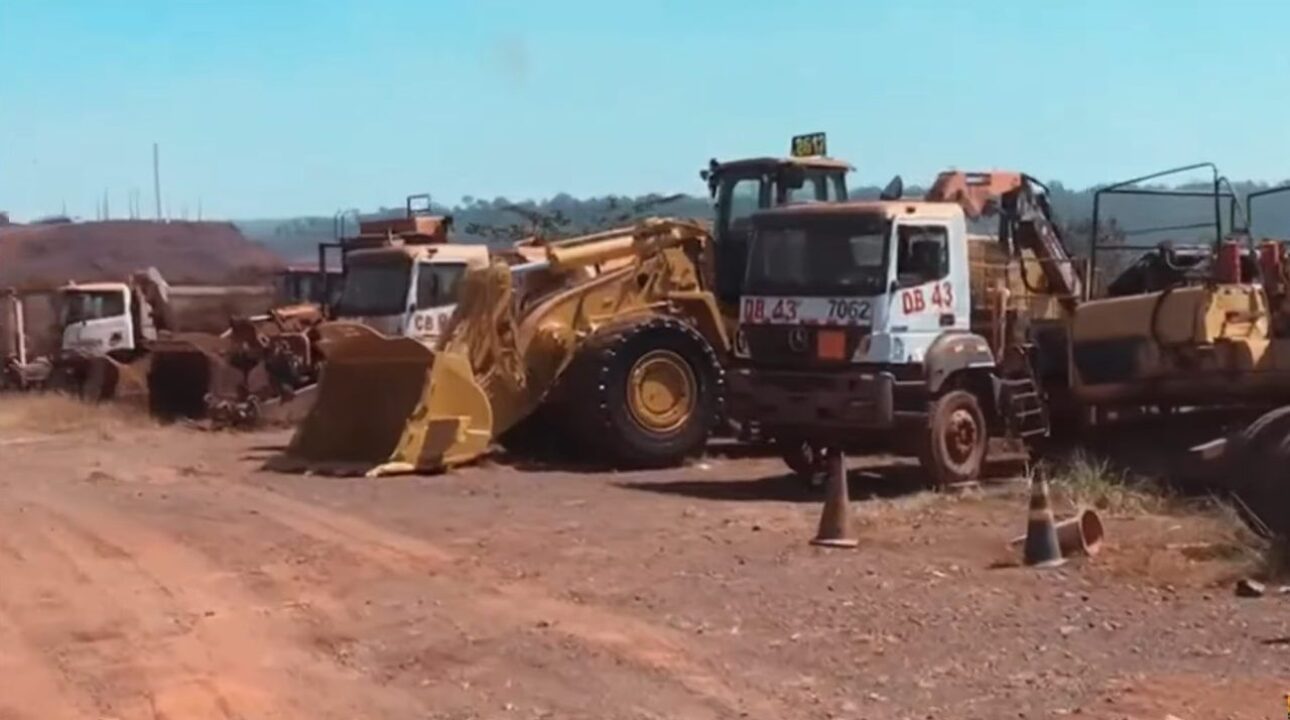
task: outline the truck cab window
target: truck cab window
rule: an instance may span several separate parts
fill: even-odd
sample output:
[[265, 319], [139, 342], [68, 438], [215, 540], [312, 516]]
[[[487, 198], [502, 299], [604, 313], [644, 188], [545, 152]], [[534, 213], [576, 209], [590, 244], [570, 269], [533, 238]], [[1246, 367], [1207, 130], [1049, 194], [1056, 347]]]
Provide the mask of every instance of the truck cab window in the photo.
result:
[[747, 218], [759, 208], [763, 182], [761, 178], [744, 178], [735, 182], [730, 190], [726, 205], [729, 222], [733, 226], [737, 224], [741, 226], [746, 225]]
[[458, 263], [419, 263], [417, 267], [417, 309], [425, 309], [450, 305], [456, 302], [458, 284], [466, 265]]
[[802, 202], [826, 202], [838, 199], [835, 192], [831, 193], [831, 188], [825, 176], [821, 175], [807, 176], [801, 187], [794, 188], [786, 186], [783, 188], [781, 202], [793, 203]]
[[944, 226], [924, 226], [898, 225], [896, 250], [897, 264], [897, 282], [902, 287], [911, 287], [942, 279], [947, 276], [949, 270], [948, 253], [948, 232]]
[[123, 293], [110, 291], [77, 291], [67, 293], [63, 300], [63, 320], [64, 324], [114, 317], [125, 315], [125, 297]]

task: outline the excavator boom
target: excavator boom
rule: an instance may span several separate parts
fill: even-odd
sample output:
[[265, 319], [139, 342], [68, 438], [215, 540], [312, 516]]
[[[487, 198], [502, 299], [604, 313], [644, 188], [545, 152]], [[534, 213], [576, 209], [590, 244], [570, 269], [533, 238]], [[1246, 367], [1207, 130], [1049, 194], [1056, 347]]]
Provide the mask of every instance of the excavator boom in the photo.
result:
[[968, 218], [973, 219], [998, 215], [1002, 217], [1001, 238], [1004, 242], [1015, 242], [1016, 248], [1030, 250], [1039, 262], [1050, 292], [1059, 297], [1069, 312], [1085, 295], [1084, 283], [1053, 219], [1046, 195], [1034, 191], [1033, 186], [1044, 187], [1036, 179], [1022, 173], [1007, 171], [975, 172], [947, 171], [940, 174], [926, 195], [928, 201], [959, 203]]

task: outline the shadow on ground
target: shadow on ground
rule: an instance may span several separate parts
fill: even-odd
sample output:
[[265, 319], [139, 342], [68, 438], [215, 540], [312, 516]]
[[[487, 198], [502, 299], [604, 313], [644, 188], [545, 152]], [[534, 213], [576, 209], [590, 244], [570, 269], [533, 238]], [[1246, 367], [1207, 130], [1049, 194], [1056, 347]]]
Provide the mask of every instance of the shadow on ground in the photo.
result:
[[1210, 411], [1186, 413], [1164, 417], [1156, 416], [1116, 423], [1085, 434], [1056, 439], [1046, 444], [1037, 454], [1042, 459], [1059, 464], [1077, 455], [1108, 461], [1113, 469], [1131, 478], [1154, 480], [1183, 493], [1209, 492], [1215, 479], [1211, 477], [1213, 469], [1198, 462], [1189, 452], [1191, 448], [1225, 435], [1249, 422], [1248, 413]]
[[[819, 502], [823, 499], [823, 487], [809, 485], [806, 481], [793, 474], [779, 474], [751, 479], [737, 477], [704, 479], [692, 478], [680, 480], [619, 482], [614, 484], [625, 489], [711, 500], [738, 501]], [[848, 470], [848, 491], [851, 499], [858, 501], [880, 498], [892, 498], [915, 494], [925, 489], [924, 475], [917, 466], [893, 463]]]

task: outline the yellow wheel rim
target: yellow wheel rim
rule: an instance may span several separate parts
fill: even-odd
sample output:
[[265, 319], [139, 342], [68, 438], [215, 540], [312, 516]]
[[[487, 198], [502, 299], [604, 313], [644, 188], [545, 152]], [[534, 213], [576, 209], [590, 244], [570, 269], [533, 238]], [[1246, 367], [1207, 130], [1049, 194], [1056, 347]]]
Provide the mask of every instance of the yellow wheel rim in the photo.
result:
[[695, 377], [688, 363], [677, 353], [667, 350], [654, 350], [641, 357], [632, 368], [629, 374], [627, 392], [627, 406], [634, 420], [642, 427], [650, 431], [663, 433], [672, 431], [682, 426], [691, 416], [697, 397]]

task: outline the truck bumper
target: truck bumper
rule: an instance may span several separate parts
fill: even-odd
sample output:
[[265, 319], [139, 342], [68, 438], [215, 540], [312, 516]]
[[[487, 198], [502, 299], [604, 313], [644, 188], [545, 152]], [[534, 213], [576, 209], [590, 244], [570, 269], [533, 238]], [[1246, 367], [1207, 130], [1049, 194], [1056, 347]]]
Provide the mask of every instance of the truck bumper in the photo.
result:
[[895, 425], [894, 391], [896, 382], [892, 374], [885, 372], [801, 372], [747, 368], [733, 368], [727, 372], [728, 401], [732, 415], [738, 419], [754, 421], [773, 434], [817, 433], [830, 430], [889, 429]]

